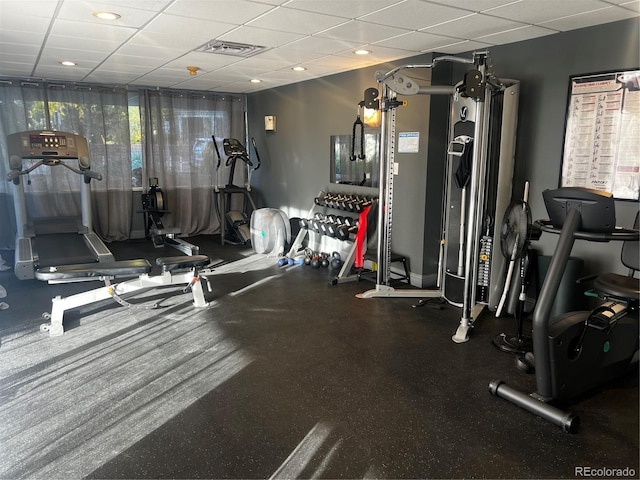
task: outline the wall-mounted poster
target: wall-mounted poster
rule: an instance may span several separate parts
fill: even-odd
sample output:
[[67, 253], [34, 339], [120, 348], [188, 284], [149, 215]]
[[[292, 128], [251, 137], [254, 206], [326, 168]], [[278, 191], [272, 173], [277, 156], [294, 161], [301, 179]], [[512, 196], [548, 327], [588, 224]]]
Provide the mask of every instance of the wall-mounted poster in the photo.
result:
[[640, 70], [633, 70], [571, 77], [561, 176], [561, 186], [572, 186], [592, 188], [609, 192], [617, 199], [638, 200], [640, 192]]

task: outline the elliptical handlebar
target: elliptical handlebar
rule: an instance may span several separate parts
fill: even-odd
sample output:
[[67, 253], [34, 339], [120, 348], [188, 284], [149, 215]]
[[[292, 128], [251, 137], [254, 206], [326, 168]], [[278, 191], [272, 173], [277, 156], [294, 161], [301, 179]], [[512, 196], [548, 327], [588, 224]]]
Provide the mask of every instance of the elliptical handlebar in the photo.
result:
[[253, 170], [255, 170], [254, 171], [259, 169], [261, 165], [261, 161], [259, 153], [256, 146], [255, 138], [253, 137], [252, 136], [251, 140], [256, 156], [257, 160], [257, 164]]

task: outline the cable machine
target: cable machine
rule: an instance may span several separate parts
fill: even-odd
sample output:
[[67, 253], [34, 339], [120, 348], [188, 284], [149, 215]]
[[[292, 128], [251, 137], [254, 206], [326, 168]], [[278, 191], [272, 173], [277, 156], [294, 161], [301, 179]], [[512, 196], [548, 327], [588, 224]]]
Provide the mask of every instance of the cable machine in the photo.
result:
[[[519, 84], [516, 80], [497, 79], [488, 69], [488, 52], [474, 52], [472, 59], [447, 56], [436, 57], [430, 64], [404, 65], [387, 72], [376, 71], [376, 79], [381, 88], [381, 100], [369, 101], [367, 107], [381, 109], [380, 185], [379, 195], [381, 206], [378, 211], [378, 246], [376, 288], [357, 295], [361, 298], [394, 297], [419, 298], [442, 298], [462, 309], [461, 323], [452, 338], [455, 343], [467, 342], [469, 329], [485, 307], [496, 309], [504, 282], [505, 260], [492, 240], [500, 236], [500, 221], [510, 202], [515, 144]], [[391, 244], [393, 216], [393, 189], [396, 142], [396, 108], [403, 103], [397, 99], [397, 95], [452, 95], [451, 122], [444, 190], [443, 215], [436, 289], [394, 289], [390, 284]], [[398, 72], [405, 69], [432, 68], [443, 62], [461, 63], [471, 67], [462, 81], [453, 86], [420, 86], [416, 81]]]

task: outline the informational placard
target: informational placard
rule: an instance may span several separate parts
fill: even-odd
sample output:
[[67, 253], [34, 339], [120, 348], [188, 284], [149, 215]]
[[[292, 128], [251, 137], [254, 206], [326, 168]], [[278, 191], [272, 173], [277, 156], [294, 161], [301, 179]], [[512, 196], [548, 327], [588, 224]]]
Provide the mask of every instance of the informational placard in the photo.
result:
[[398, 135], [398, 153], [419, 153], [419, 132], [400, 132]]
[[571, 77], [570, 94], [565, 134], [561, 178], [561, 186], [573, 186], [591, 188], [611, 192], [616, 199], [638, 200], [640, 192], [640, 70], [633, 70]]

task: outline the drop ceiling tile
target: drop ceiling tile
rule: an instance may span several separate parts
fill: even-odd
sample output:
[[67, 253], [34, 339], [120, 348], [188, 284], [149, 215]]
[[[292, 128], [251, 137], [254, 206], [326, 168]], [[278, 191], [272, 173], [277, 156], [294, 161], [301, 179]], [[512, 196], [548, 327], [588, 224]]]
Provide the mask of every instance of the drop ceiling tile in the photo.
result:
[[392, 37], [407, 33], [409, 30], [354, 20], [320, 33], [316, 36], [362, 43], [374, 43]]
[[233, 65], [235, 67], [240, 69], [247, 68], [256, 69], [260, 71], [271, 71], [289, 67], [297, 63], [295, 61], [267, 59], [261, 57], [256, 56], [245, 59], [242, 59]]
[[40, 50], [39, 46], [17, 43], [19, 44], [0, 42], [0, 60], [6, 55], [31, 56], [35, 57], [39, 54]]
[[33, 0], [29, 2], [29, 10], [28, 15], [25, 15], [25, 0], [0, 0], [0, 17], [9, 16], [21, 16], [26, 20], [41, 17], [48, 19], [53, 16], [57, 6], [57, 2], [49, 0]]
[[48, 65], [44, 66], [37, 66], [32, 76], [50, 79], [82, 81], [83, 78], [91, 72], [91, 68], [73, 67], [68, 67]]
[[438, 46], [431, 50], [423, 52], [426, 53], [436, 52], [446, 54], [456, 54], [474, 51], [475, 50], [482, 50], [487, 48], [492, 45], [478, 41], [464, 40]]
[[248, 87], [244, 84], [240, 83], [229, 83], [223, 84], [209, 89], [209, 91], [216, 92], [221, 92], [233, 94], [239, 94], [247, 92]]
[[199, 75], [185, 80], [176, 84], [179, 88], [183, 88], [189, 90], [207, 90], [219, 84], [220, 82], [213, 78], [209, 76], [204, 76]]
[[97, 24], [60, 19], [56, 19], [49, 34], [51, 36], [74, 38], [79, 38], [83, 40], [94, 39], [117, 43], [121, 43], [127, 40], [137, 31], [135, 28], [113, 25]]
[[42, 17], [33, 17], [26, 15], [22, 11], [18, 14], [5, 12], [4, 4], [0, 2], [0, 30], [20, 31], [25, 38], [33, 34], [39, 38], [43, 38], [51, 22], [50, 18]]
[[463, 10], [474, 12], [482, 12], [495, 7], [511, 4], [517, 4], [526, 1], [531, 1], [529, 0], [424, 0], [431, 3], [451, 6]]
[[609, 7], [581, 14], [569, 16], [546, 22], [541, 22], [541, 26], [558, 30], [563, 31], [571, 30], [626, 19], [634, 18], [638, 16], [633, 11], [614, 6]]
[[218, 39], [241, 43], [271, 47], [277, 47], [299, 39], [304, 35], [280, 31], [269, 30], [247, 26], [243, 26], [218, 37]]
[[291, 0], [285, 7], [320, 13], [330, 13], [344, 18], [353, 19], [378, 11], [384, 8], [401, 2], [401, 0], [324, 0], [320, 1], [314, 0]]
[[77, 48], [78, 45], [82, 45], [83, 50], [101, 53], [108, 54], [117, 49], [121, 42], [105, 39], [101, 39], [90, 37], [83, 39], [53, 35], [55, 36], [49, 36], [45, 45], [50, 48], [69, 49]]
[[300, 80], [299, 72], [295, 72], [288, 68], [279, 70], [273, 71], [261, 74], [259, 78], [265, 83], [274, 84], [279, 84], [280, 82], [284, 82], [291, 83]]
[[207, 20], [212, 20], [216, 22], [240, 25], [244, 24], [257, 16], [261, 15], [274, 8], [273, 5], [242, 0], [177, 0], [165, 10], [166, 13], [179, 16]]
[[33, 69], [33, 63], [15, 62], [16, 61], [5, 60], [4, 58], [0, 58], [0, 76], [19, 76], [30, 77]]
[[[36, 66], [36, 71], [41, 71], [41, 69], [45, 69], [48, 71], [52, 69], [56, 69], [55, 72], [60, 71], [73, 70], [77, 69], [77, 70], [85, 73], [85, 74], [90, 72], [99, 65], [99, 62], [92, 61], [88, 61], [76, 62], [76, 67], [69, 67], [61, 65], [61, 61], [66, 60], [66, 57], [59, 60], [55, 60], [50, 58], [41, 58]], [[56, 70], [59, 68], [63, 69], [65, 70]]]
[[479, 37], [478, 40], [495, 45], [501, 45], [509, 43], [513, 43], [528, 39], [540, 37], [557, 33], [559, 31], [532, 25], [522, 27], [507, 31], [495, 34]]
[[168, 87], [184, 81], [188, 78], [188, 73], [181, 74], [177, 73], [173, 74], [169, 74], [165, 71], [161, 72], [159, 71], [155, 71], [149, 74], [141, 76], [130, 82], [132, 84], [144, 85], [151, 86]]
[[347, 21], [346, 19], [340, 17], [292, 9], [284, 7], [278, 7], [263, 15], [247, 23], [247, 25], [254, 27], [272, 30], [282, 30], [282, 26], [286, 24], [286, 31], [301, 34], [312, 34], [338, 25]]
[[85, 82], [112, 84], [129, 84], [141, 76], [141, 75], [133, 71], [123, 72], [100, 69], [93, 72], [85, 77]]
[[467, 39], [473, 39], [477, 37], [498, 33], [524, 26], [523, 23], [482, 14], [477, 13], [469, 16], [424, 29], [423, 31], [428, 33], [454, 37], [463, 37]]
[[149, 57], [158, 59], [162, 59], [166, 61], [177, 57], [184, 54], [186, 50], [183, 48], [173, 48], [170, 46], [165, 46], [156, 44], [152, 45], [132, 44], [130, 41], [123, 45], [115, 53], [128, 56]]
[[359, 20], [385, 25], [417, 30], [471, 15], [473, 13], [446, 6], [428, 3], [418, 0], [406, 0], [406, 1], [384, 9], [382, 12], [363, 16]]
[[[153, 18], [158, 12], [137, 8], [131, 8], [138, 6], [137, 2], [129, 2], [128, 5], [119, 4], [117, 5], [112, 2], [100, 1], [78, 0], [66, 0], [62, 4], [57, 16], [58, 19], [69, 20], [94, 24], [125, 27], [141, 27]], [[104, 20], [97, 18], [92, 13], [97, 11], [109, 11], [121, 15], [121, 18], [114, 20]]]
[[622, 7], [631, 10], [635, 12], [640, 13], [640, 0], [632, 0], [634, 1], [629, 1], [621, 3], [620, 2], [620, 7]]
[[142, 57], [122, 55], [118, 54], [119, 55], [112, 55], [101, 63], [100, 70], [107, 70], [121, 72], [130, 71], [139, 74], [145, 73], [152, 69], [153, 69], [163, 66], [166, 62], [165, 60], [151, 57]]
[[108, 55], [108, 53], [83, 50], [71, 48], [60, 48], [47, 46], [43, 49], [40, 61], [40, 64], [47, 64], [54, 65], [63, 60], [71, 60], [77, 63], [80, 62], [84, 63], [87, 62], [97, 64], [103, 61]]
[[[419, 54], [419, 50], [413, 51], [402, 49], [390, 48], [383, 46], [380, 44], [364, 44], [358, 46], [358, 49], [362, 49], [370, 51], [369, 54], [362, 56], [357, 56], [356, 58], [369, 63], [382, 63], [396, 59]], [[334, 55], [337, 56], [353, 59], [354, 57], [354, 49], [350, 49]]]
[[29, 76], [30, 76], [33, 69], [33, 62], [25, 61], [22, 59], [8, 56], [0, 58], [0, 76], [9, 76], [16, 72], [20, 72]]
[[199, 19], [182, 17], [174, 15], [160, 14], [154, 18], [150, 24], [146, 26], [144, 30], [131, 39], [130, 43], [136, 45], [157, 45], [170, 46], [173, 48], [183, 48], [191, 50], [200, 46], [212, 39], [233, 29], [231, 25]]
[[[136, 0], [133, 2], [130, 0], [104, 0], [92, 3], [96, 6], [96, 10], [103, 10], [114, 11], [114, 6], [118, 7], [116, 13], [120, 13], [119, 7], [121, 6], [126, 8], [133, 6], [137, 9], [153, 11], [157, 12], [161, 11], [173, 1], [171, 0]], [[77, 0], [66, 0], [67, 2], [72, 1], [79, 1]], [[85, 1], [87, 0], [80, 0]]]
[[537, 24], [546, 21], [598, 9], [603, 7], [603, 3], [599, 0], [536, 0], [520, 2], [490, 9], [486, 13], [494, 16], [531, 24]]
[[363, 59], [355, 59], [342, 56], [335, 56], [325, 56], [315, 60], [305, 63], [305, 67], [312, 71], [316, 66], [325, 67], [330, 67], [334, 69], [344, 68], [348, 69], [359, 68], [375, 63], [371, 60]]
[[[284, 62], [299, 63], [323, 56], [325, 54], [307, 51], [296, 47], [297, 42], [295, 42], [276, 49], [271, 49], [263, 52], [252, 58], [257, 58]], [[312, 38], [311, 36], [306, 38]]]
[[360, 42], [354, 41], [348, 41], [344, 40], [327, 38], [318, 36], [308, 36], [280, 47], [283, 49], [288, 49], [297, 50], [301, 53], [306, 52], [310, 52], [314, 54], [319, 54], [319, 56], [332, 54], [343, 51], [350, 48], [354, 48], [361, 43]]
[[286, 3], [291, 0], [251, 0], [258, 3], [263, 3], [273, 5], [281, 5]]
[[0, 43], [12, 44], [17, 45], [23, 44], [35, 46], [39, 48], [43, 41], [44, 41], [46, 29], [38, 33], [30, 33], [26, 36], [24, 31], [16, 30], [0, 29]]
[[186, 66], [191, 65], [200, 67], [204, 71], [211, 71], [216, 70], [222, 67], [236, 63], [242, 60], [241, 58], [233, 56], [212, 54], [200, 52], [190, 52], [185, 55], [179, 57], [166, 63], [165, 68], [169, 68], [181, 70], [186, 68]]
[[450, 43], [456, 40], [455, 38], [423, 32], [411, 32], [406, 34], [379, 42], [376, 43], [375, 46], [379, 45], [385, 47], [421, 52], [443, 44], [443, 42]]

